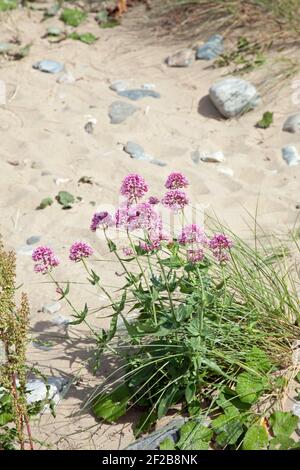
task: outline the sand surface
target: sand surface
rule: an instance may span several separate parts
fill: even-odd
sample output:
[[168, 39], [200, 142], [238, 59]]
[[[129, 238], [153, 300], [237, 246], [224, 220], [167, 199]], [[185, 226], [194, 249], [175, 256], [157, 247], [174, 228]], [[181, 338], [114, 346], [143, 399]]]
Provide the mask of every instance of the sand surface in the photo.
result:
[[[166, 57], [179, 48], [169, 40], [159, 39], [146, 27], [145, 9], [137, 8], [130, 12], [119, 28], [101, 30], [91, 16], [77, 31], [95, 33], [100, 40], [89, 46], [70, 39], [53, 45], [43, 36], [47, 26], [62, 26], [61, 22], [54, 18], [41, 23], [42, 13], [17, 11], [1, 15], [1, 41], [8, 41], [17, 33], [23, 44], [33, 42], [29, 56], [19, 61], [7, 61], [0, 57], [0, 79], [6, 83], [7, 103], [0, 106], [0, 231], [7, 247], [17, 250], [18, 280], [30, 296], [32, 311], [32, 338], [53, 340], [55, 346], [48, 352], [29, 346], [28, 361], [42, 369], [45, 374], [66, 377], [72, 380], [70, 388], [58, 407], [56, 420], [47, 414], [34, 427], [39, 440], [55, 449], [112, 449], [123, 448], [133, 441], [132, 426], [136, 416], [130, 412], [117, 426], [99, 425], [89, 413], [70, 418], [90, 392], [111, 370], [111, 364], [105, 364], [100, 377], [94, 377], [86, 364], [94, 344], [83, 327], [73, 327], [67, 338], [65, 331], [51, 324], [51, 315], [41, 312], [42, 305], [58, 300], [54, 287], [35, 274], [26, 243], [28, 236], [40, 235], [41, 243], [52, 246], [63, 261], [56, 276], [62, 281], [69, 279], [78, 282], [72, 288], [72, 297], [76, 306], [82, 306], [86, 300], [96, 307], [105, 303], [87, 284], [81, 269], [67, 261], [67, 249], [74, 240], [85, 239], [97, 250], [98, 259], [110, 260], [105, 244], [89, 231], [89, 222], [96, 209], [118, 203], [118, 188], [123, 177], [130, 172], [138, 172], [146, 178], [154, 194], [160, 196], [166, 176], [173, 170], [183, 171], [190, 181], [190, 195], [195, 205], [206, 208], [207, 213], [214, 212], [242, 236], [247, 230], [244, 219], [249, 221], [246, 210], [254, 215], [258, 202], [258, 218], [264, 229], [282, 232], [293, 227], [298, 213], [295, 205], [300, 204], [299, 184], [300, 166], [288, 167], [281, 157], [281, 147], [294, 143], [300, 151], [300, 135], [282, 132], [284, 118], [300, 109], [292, 100], [292, 82], [286, 82], [272, 99], [238, 120], [226, 121], [220, 117], [207, 98], [210, 85], [225, 73], [225, 69], [211, 69], [208, 62], [198, 61], [188, 68], [169, 68], [163, 63]], [[147, 98], [135, 103], [140, 109], [123, 124], [111, 125], [107, 109], [113, 101], [121, 99], [109, 87], [110, 83], [120, 79], [128, 80], [133, 89], [152, 82], [161, 95], [160, 99]], [[42, 58], [61, 61], [77, 80], [71, 84], [56, 83], [57, 76], [34, 70], [31, 65]], [[44, 197], [54, 197], [62, 189], [83, 199], [65, 212], [58, 203], [37, 212], [36, 208]], [[146, 153], [166, 163], [165, 168], [132, 159], [122, 150], [127, 141], [133, 141], [143, 146]], [[191, 155], [196, 149], [223, 152], [227, 160], [222, 164], [192, 162]], [[97, 269], [107, 285], [116, 286], [115, 266], [108, 261], [97, 262]], [[274, 125], [264, 131], [254, 127], [266, 109], [274, 112]], [[84, 127], [90, 117], [97, 119], [93, 134], [86, 133]], [[108, 323], [97, 313], [91, 321], [97, 329]], [[94, 184], [77, 184], [82, 176], [92, 176]], [[228, 176], [220, 173], [219, 166], [231, 168], [235, 174]], [[58, 315], [71, 316], [70, 310], [64, 303]], [[255, 83], [256, 75], [252, 74], [246, 77]]]

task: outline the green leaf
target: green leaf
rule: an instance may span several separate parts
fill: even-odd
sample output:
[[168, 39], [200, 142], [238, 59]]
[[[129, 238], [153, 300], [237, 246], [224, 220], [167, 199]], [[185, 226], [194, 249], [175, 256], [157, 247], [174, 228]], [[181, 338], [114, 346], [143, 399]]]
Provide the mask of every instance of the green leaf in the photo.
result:
[[300, 373], [299, 371], [295, 377], [295, 379], [299, 384], [300, 382]]
[[157, 414], [158, 419], [162, 418], [167, 412], [171, 405], [173, 401], [173, 399], [178, 389], [178, 385], [174, 384], [172, 384], [172, 385], [168, 387], [162, 396], [161, 398], [160, 396]]
[[166, 438], [165, 440], [160, 443], [160, 450], [175, 450], [176, 448], [174, 442], [171, 438]]
[[39, 205], [36, 209], [38, 210], [42, 210], [49, 206], [51, 206], [53, 203], [54, 202], [52, 198], [48, 197], [43, 199], [42, 200]]
[[250, 404], [255, 403], [264, 390], [267, 388], [268, 384], [267, 378], [254, 375], [247, 372], [242, 372], [244, 373], [239, 374], [237, 380], [236, 388], [235, 390], [241, 402]]
[[272, 428], [273, 434], [277, 437], [282, 436], [286, 437], [290, 437], [292, 433], [296, 430], [298, 424], [299, 418], [295, 416], [291, 414], [293, 413], [280, 411], [275, 411], [270, 417], [270, 424]]
[[267, 431], [264, 426], [258, 425], [254, 425], [249, 428], [245, 435], [242, 448], [244, 449], [242, 450], [260, 450], [267, 449], [268, 443], [268, 435]]
[[212, 427], [217, 436], [216, 440], [218, 444], [222, 447], [235, 444], [243, 433], [244, 431], [242, 419], [238, 411], [236, 410], [230, 414], [227, 408], [227, 414], [223, 414], [213, 420]]
[[108, 422], [116, 422], [119, 417], [123, 416], [126, 412], [130, 396], [130, 393], [126, 384], [122, 384], [112, 392], [101, 397], [96, 400], [93, 406], [93, 411], [96, 417], [101, 418]]
[[109, 240], [107, 240], [108, 245], [110, 252], [115, 252], [117, 248], [115, 243], [113, 241]]
[[135, 437], [137, 437], [141, 434], [148, 432], [156, 422], [157, 420], [157, 416], [156, 412], [153, 410], [150, 412], [146, 412], [142, 414], [138, 422], [134, 428], [133, 430], [134, 432]]
[[[68, 38], [75, 40], [78, 40], [84, 43], [89, 45], [94, 43], [98, 38], [91, 33], [84, 33], [80, 34], [76, 32], [72, 32], [74, 33], [69, 34]], [[81, 178], [82, 179], [78, 181], [81, 182], [87, 182], [85, 181], [80, 181], [83, 179]], [[88, 182], [90, 184], [91, 184], [89, 180]]]
[[186, 387], [185, 390], [185, 395], [186, 401], [189, 405], [194, 400], [196, 391], [196, 384], [194, 383], [189, 382]]
[[200, 423], [193, 421], [189, 421], [183, 425], [180, 430], [180, 439], [177, 445], [180, 449], [185, 450], [205, 450], [209, 447], [209, 443], [213, 435], [213, 431], [207, 427]]
[[0, 426], [3, 426], [8, 423], [12, 421], [13, 421], [13, 415], [11, 413], [7, 412], [1, 412], [0, 415]]
[[256, 346], [253, 346], [251, 350], [246, 356], [246, 360], [247, 366], [256, 371], [263, 372], [269, 372], [272, 367], [272, 363], [267, 355], [264, 351], [260, 349]]
[[264, 113], [262, 118], [256, 125], [256, 127], [263, 129], [266, 129], [270, 127], [270, 126], [273, 122], [273, 113], [268, 111]]
[[75, 9], [65, 8], [61, 14], [60, 19], [66, 24], [70, 26], [76, 27], [81, 23], [87, 18], [87, 13], [83, 11], [78, 9]]
[[291, 438], [290, 437], [281, 435], [282, 436], [276, 437], [275, 437], [270, 441], [269, 450], [288, 450], [294, 447], [295, 445], [295, 441]]
[[57, 202], [63, 206], [63, 209], [68, 209], [72, 207], [72, 205], [75, 201], [75, 199], [73, 195], [66, 191], [60, 191], [56, 197]]
[[12, 10], [17, 8], [18, 4], [17, 0], [0, 0], [0, 11], [5, 11]]
[[175, 255], [160, 261], [160, 262], [163, 266], [167, 266], [167, 267], [176, 269], [181, 267], [183, 263], [179, 256]]

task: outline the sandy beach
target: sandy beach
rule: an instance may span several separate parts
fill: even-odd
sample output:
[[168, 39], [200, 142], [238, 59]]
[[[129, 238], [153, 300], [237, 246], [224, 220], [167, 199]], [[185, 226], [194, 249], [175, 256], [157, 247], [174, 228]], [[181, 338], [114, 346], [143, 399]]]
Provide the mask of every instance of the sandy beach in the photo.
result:
[[[258, 221], [266, 232], [285, 233], [294, 227], [300, 208], [299, 184], [300, 166], [287, 166], [281, 155], [282, 146], [293, 144], [300, 150], [300, 134], [283, 133], [282, 126], [287, 117], [299, 111], [299, 105], [293, 97], [299, 75], [284, 83], [271, 98], [264, 95], [260, 106], [238, 119], [223, 119], [209, 99], [208, 92], [211, 85], [226, 74], [226, 68], [216, 69], [209, 62], [197, 60], [188, 68], [170, 68], [164, 62], [166, 57], [189, 44], [179, 44], [169, 39], [158, 38], [145, 27], [147, 14], [143, 6], [130, 10], [118, 28], [100, 29], [92, 15], [76, 30], [95, 34], [99, 38], [92, 46], [70, 39], [55, 44], [43, 37], [48, 26], [62, 26], [57, 17], [41, 22], [43, 12], [15, 10], [1, 14], [0, 39], [6, 42], [17, 36], [23, 44], [32, 43], [29, 55], [20, 61], [9, 61], [0, 55], [0, 79], [6, 86], [6, 103], [0, 105], [0, 131], [1, 139], [0, 162], [0, 232], [6, 247], [17, 251], [18, 282], [29, 295], [31, 303], [31, 340], [28, 352], [28, 363], [40, 368], [45, 374], [67, 378], [70, 382], [67, 392], [57, 407], [55, 419], [48, 412], [33, 424], [39, 440], [53, 449], [123, 449], [133, 441], [132, 423], [137, 419], [132, 411], [116, 425], [98, 424], [88, 410], [74, 416], [90, 392], [111, 371], [109, 362], [103, 365], [100, 374], [94, 377], [87, 363], [94, 345], [84, 326], [72, 327], [67, 333], [64, 327], [53, 324], [53, 317], [60, 315], [71, 319], [72, 311], [62, 302], [59, 310], [53, 314], [43, 311], [44, 305], [56, 303], [58, 297], [53, 286], [34, 273], [30, 254], [37, 244], [29, 245], [25, 241], [32, 236], [40, 237], [39, 243], [51, 246], [62, 260], [56, 276], [62, 281], [66, 280], [66, 266], [68, 278], [77, 282], [72, 287], [72, 298], [78, 307], [88, 299], [90, 306], [104, 306], [105, 300], [95, 295], [78, 266], [68, 262], [67, 251], [72, 242], [83, 239], [93, 246], [100, 260], [95, 267], [107, 286], [116, 286], [115, 266], [111, 261], [105, 243], [88, 229], [94, 212], [100, 208], [118, 205], [120, 184], [126, 173], [139, 173], [148, 181], [152, 194], [159, 196], [168, 173], [177, 170], [183, 172], [190, 182], [189, 193], [194, 205], [204, 208], [206, 214], [215, 214], [241, 236], [249, 236], [248, 224], [257, 211]], [[117, 80], [126, 80], [133, 89], [152, 83], [161, 97], [156, 99], [149, 97], [133, 103], [139, 109], [122, 124], [111, 124], [108, 114], [110, 104], [121, 98], [109, 86]], [[71, 83], [57, 83], [58, 74], [43, 73], [31, 66], [42, 59], [49, 59], [64, 63], [65, 70], [76, 79]], [[147, 161], [133, 159], [122, 149], [129, 140], [141, 145], [147, 154], [166, 165], [160, 166]], [[222, 151], [226, 159], [224, 163], [194, 162], [192, 156], [196, 150], [211, 152]], [[54, 200], [59, 191], [68, 191], [78, 199], [71, 209], [65, 210]], [[265, 131], [254, 126], [268, 110], [274, 112], [274, 123]], [[96, 329], [105, 326], [108, 320], [97, 313], [91, 320]], [[36, 210], [42, 199], [50, 196], [55, 202], [42, 210]], [[52, 342], [48, 351], [38, 348], [35, 340]], [[245, 78], [254, 84], [258, 84], [258, 72], [252, 72]], [[86, 131], [85, 126], [91, 119], [94, 124], [92, 133]], [[83, 177], [91, 177], [91, 183], [78, 182]]]

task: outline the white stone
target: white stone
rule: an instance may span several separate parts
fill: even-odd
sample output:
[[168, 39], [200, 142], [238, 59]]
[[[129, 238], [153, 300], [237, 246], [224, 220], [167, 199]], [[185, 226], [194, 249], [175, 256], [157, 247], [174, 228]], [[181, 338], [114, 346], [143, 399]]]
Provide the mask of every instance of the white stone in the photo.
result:
[[289, 165], [287, 166], [295, 166], [299, 164], [300, 162], [300, 157], [297, 150], [295, 146], [291, 145], [289, 145], [282, 148], [282, 157], [284, 161]]
[[[45, 382], [41, 379], [37, 379], [29, 380], [26, 385], [27, 395], [27, 403], [30, 404], [48, 399], [53, 401], [56, 404], [58, 404], [62, 396], [62, 394], [68, 383], [67, 379], [60, 377], [49, 377], [47, 380], [47, 384], [49, 387], [48, 395]], [[49, 405], [46, 405], [43, 410], [44, 411], [49, 410]]]
[[151, 83], [144, 83], [146, 84], [142, 84], [141, 88], [144, 90], [154, 90], [156, 89], [156, 85]]
[[60, 302], [56, 302], [54, 303], [48, 303], [43, 306], [42, 309], [43, 312], [49, 314], [53, 314], [57, 312], [61, 309], [61, 305]]
[[227, 176], [232, 177], [234, 176], [234, 172], [231, 168], [222, 166], [219, 166], [217, 169], [218, 172], [222, 174]]
[[75, 82], [76, 80], [74, 76], [69, 72], [67, 72], [62, 74], [57, 78], [56, 82], [60, 84], [71, 84]]
[[119, 81], [114, 81], [110, 86], [109, 88], [114, 91], [119, 92], [121, 92], [127, 90], [129, 86], [128, 82], [125, 80], [117, 80]]
[[237, 78], [226, 78], [212, 85], [209, 91], [210, 98], [215, 106], [222, 115], [227, 118], [230, 118], [238, 116], [256, 107], [261, 101], [261, 99], [255, 87], [250, 83], [244, 80]]
[[204, 151], [200, 151], [200, 160], [206, 162], [220, 163], [225, 161], [225, 159], [224, 155], [221, 151], [213, 152]]

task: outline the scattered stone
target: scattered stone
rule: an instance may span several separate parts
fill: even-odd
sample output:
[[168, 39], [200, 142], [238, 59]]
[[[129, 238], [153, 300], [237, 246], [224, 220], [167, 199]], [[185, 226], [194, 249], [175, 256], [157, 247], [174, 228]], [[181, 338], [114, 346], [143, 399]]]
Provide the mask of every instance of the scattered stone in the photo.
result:
[[[27, 397], [27, 403], [30, 404], [46, 400], [52, 400], [56, 405], [61, 400], [62, 394], [65, 390], [68, 384], [68, 380], [64, 378], [60, 377], [49, 377], [47, 380], [48, 392], [46, 385], [44, 381], [40, 379], [33, 379], [28, 381], [26, 385]], [[43, 412], [48, 411], [49, 409], [49, 405], [45, 405]]]
[[300, 162], [300, 157], [296, 148], [292, 145], [289, 145], [282, 148], [282, 157], [288, 165], [289, 166], [294, 166], [299, 164]]
[[123, 80], [119, 80], [112, 83], [109, 88], [114, 91], [119, 92], [121, 92], [127, 90], [129, 85], [127, 81]]
[[65, 184], [71, 181], [72, 180], [68, 178], [56, 177], [54, 178], [53, 179], [54, 183], [58, 186], [64, 184]]
[[231, 168], [222, 166], [219, 166], [217, 169], [218, 172], [229, 177], [233, 177], [234, 176], [234, 172]]
[[97, 122], [97, 119], [93, 117], [89, 117], [88, 121], [87, 122], [84, 127], [85, 131], [90, 134], [92, 134], [94, 130], [94, 128]]
[[71, 321], [71, 320], [63, 316], [59, 315], [57, 316], [55, 316], [52, 320], [51, 318], [51, 323], [58, 326], [67, 326]]
[[157, 99], [161, 97], [159, 93], [152, 90], [138, 89], [132, 89], [130, 90], [126, 90], [118, 92], [118, 95], [129, 99], [135, 101], [148, 97], [156, 98]]
[[50, 303], [44, 304], [42, 308], [42, 312], [48, 314], [52, 314], [56, 313], [61, 309], [61, 305], [60, 302], [53, 302], [55, 303]]
[[166, 60], [166, 64], [170, 67], [187, 67], [191, 65], [192, 65], [195, 60], [195, 51], [192, 49], [187, 49], [189, 48], [179, 51], [173, 55], [169, 56]]
[[0, 54], [4, 54], [8, 52], [12, 49], [12, 45], [10, 43], [0, 42]]
[[62, 29], [58, 27], [48, 27], [47, 30], [47, 36], [54, 36], [56, 37], [61, 35], [62, 33]]
[[212, 60], [216, 58], [223, 52], [224, 48], [223, 42], [223, 38], [220, 34], [216, 34], [212, 36], [211, 36], [206, 43], [201, 46], [198, 47], [196, 51], [196, 59], [203, 60]]
[[75, 82], [76, 80], [74, 76], [69, 72], [64, 72], [66, 73], [62, 73], [56, 80], [57, 83], [62, 84], [71, 84]]
[[156, 89], [156, 85], [151, 83], [146, 83], [142, 85], [141, 88], [143, 90], [154, 90]]
[[128, 141], [124, 148], [123, 148], [125, 152], [129, 154], [132, 158], [140, 160], [149, 160], [149, 156], [146, 155], [143, 148], [138, 144], [135, 143], [131, 141]]
[[125, 102], [119, 101], [115, 101], [110, 105], [108, 113], [112, 124], [118, 124], [124, 122], [127, 118], [135, 113], [139, 108], [131, 104]]
[[55, 61], [49, 60], [42, 60], [40, 61], [35, 63], [32, 67], [43, 72], [50, 73], [52, 74], [62, 72], [64, 69], [64, 64]]
[[175, 442], [177, 442], [179, 438], [179, 430], [187, 420], [186, 418], [179, 418], [173, 420], [165, 426], [159, 430], [155, 431], [148, 436], [140, 438], [135, 442], [127, 447], [126, 450], [159, 450], [160, 445], [165, 439], [169, 438]]
[[283, 126], [283, 131], [289, 132], [292, 133], [296, 133], [300, 131], [300, 113], [299, 113], [292, 115], [287, 118]]
[[163, 167], [167, 165], [166, 162], [164, 162], [160, 160], [155, 159], [151, 159], [150, 162], [151, 163], [161, 167]]
[[250, 83], [244, 80], [237, 78], [227, 78], [212, 85], [209, 91], [210, 98], [215, 106], [222, 115], [227, 118], [232, 118], [240, 115], [256, 107], [261, 101], [261, 99], [257, 92], [256, 88]]
[[215, 152], [201, 151], [199, 152], [200, 158], [200, 160], [205, 162], [220, 163], [224, 162], [225, 160], [224, 154], [220, 151]]
[[29, 237], [26, 241], [27, 245], [33, 245], [39, 242], [41, 238], [40, 236], [33, 236]]
[[21, 247], [17, 250], [17, 254], [27, 256], [31, 256], [34, 250], [31, 246], [26, 245]]

